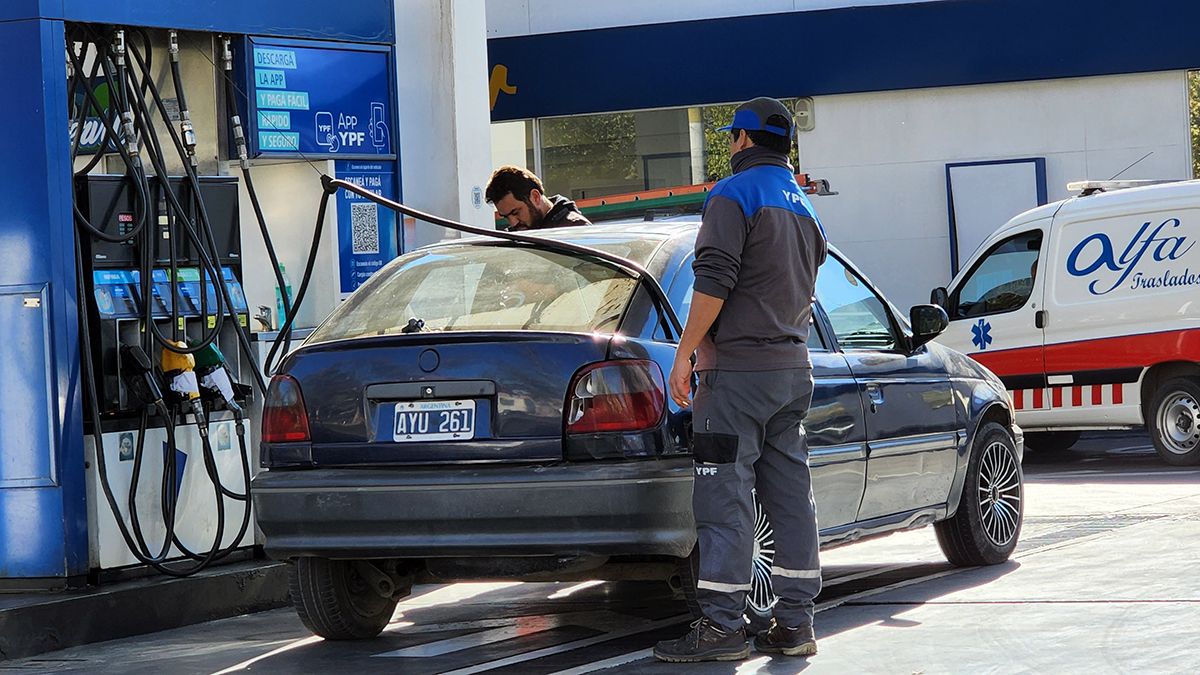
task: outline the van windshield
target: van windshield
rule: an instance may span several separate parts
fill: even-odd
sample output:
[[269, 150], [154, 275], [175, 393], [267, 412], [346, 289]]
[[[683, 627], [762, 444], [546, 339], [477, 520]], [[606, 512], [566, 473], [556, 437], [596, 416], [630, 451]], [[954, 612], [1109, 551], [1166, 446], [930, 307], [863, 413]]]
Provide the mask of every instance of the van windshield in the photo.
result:
[[[608, 266], [585, 259], [532, 248], [488, 245], [456, 245], [417, 252], [394, 261], [370, 279], [328, 318], [309, 339], [309, 343], [402, 333], [413, 317], [424, 322], [423, 332], [519, 330], [570, 332], [614, 332], [638, 282]], [[624, 242], [619, 255], [635, 259], [649, 257], [658, 242]]]

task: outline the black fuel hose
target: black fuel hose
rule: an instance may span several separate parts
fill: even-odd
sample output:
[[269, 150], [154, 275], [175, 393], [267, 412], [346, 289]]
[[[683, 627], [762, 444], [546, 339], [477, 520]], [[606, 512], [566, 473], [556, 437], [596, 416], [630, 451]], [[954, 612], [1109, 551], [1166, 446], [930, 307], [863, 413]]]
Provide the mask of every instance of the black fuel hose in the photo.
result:
[[[293, 304], [280, 331], [280, 335], [290, 333], [294, 321], [308, 289], [322, 237], [329, 198], [333, 193], [326, 187], [326, 191], [322, 198], [318, 208], [312, 243], [302, 280]], [[276, 340], [272, 346], [264, 362], [264, 371], [270, 373], [273, 369], [274, 361], [282, 345], [282, 341]], [[329, 177], [323, 176], [323, 182]]]
[[[206, 243], [217, 259], [216, 272], [213, 284], [218, 293], [217, 297], [219, 306], [222, 302], [229, 310], [229, 314], [234, 315], [234, 331], [240, 346], [249, 363], [254, 363], [254, 353], [246, 333], [247, 327], [242, 326], [236, 316], [236, 309], [219, 263], [219, 255], [206, 207], [201, 196], [199, 180], [194, 167], [187, 158], [188, 154], [174, 127], [170, 123], [170, 118], [160, 93], [154, 83], [149, 81], [149, 90], [157, 107], [167, 126], [170, 137], [177, 151], [184, 160], [184, 166], [200, 216], [199, 228], [206, 239]], [[257, 369], [251, 368], [252, 375], [264, 397], [268, 386]], [[141, 55], [135, 48], [129, 50], [135, 61], [142, 65]], [[174, 82], [178, 94], [183, 88], [181, 79]], [[218, 312], [218, 323], [224, 319], [224, 313]], [[204, 257], [203, 246], [198, 246], [198, 252]], [[168, 195], [174, 199], [173, 191], [167, 190]], [[178, 74], [178, 66], [173, 71], [173, 77]]]
[[[663, 320], [663, 327], [668, 335], [682, 336], [682, 324], [658, 281], [640, 265], [628, 259], [590, 247], [524, 234], [482, 228], [443, 218], [413, 208], [381, 196], [352, 183], [322, 175], [323, 194], [319, 205], [312, 246], [295, 304], [296, 308], [300, 306], [306, 293], [315, 264], [318, 246], [321, 239], [329, 199], [340, 189], [344, 189], [399, 213], [449, 229], [465, 233], [500, 239], [575, 256], [594, 258], [627, 275], [647, 288]], [[270, 373], [280, 345], [277, 340], [265, 360], [265, 370]], [[295, 311], [288, 316], [284, 330], [290, 330]]]
[[645, 285], [669, 326], [664, 326], [668, 333], [681, 337], [683, 327], [660, 284], [645, 268], [633, 261], [611, 253], [581, 245], [527, 234], [476, 227], [430, 214], [383, 197], [350, 182], [334, 179], [326, 175], [321, 177], [325, 193], [322, 199], [322, 205], [339, 189], [344, 189], [402, 214], [456, 231], [480, 236], [500, 239], [575, 256], [583, 256], [600, 260]]
[[[89, 234], [93, 237], [109, 243], [123, 243], [134, 240], [144, 229], [151, 210], [145, 176], [140, 159], [130, 154], [120, 139], [115, 139], [114, 144], [127, 169], [126, 177], [136, 188], [134, 204], [135, 223], [129, 232], [122, 234], [110, 234], [102, 229], [94, 226], [82, 213], [77, 203], [73, 206], [76, 222]], [[103, 110], [104, 106], [99, 103], [96, 93], [90, 82], [82, 78], [83, 70], [80, 56], [68, 49], [68, 56], [71, 61], [89, 104], [96, 110]], [[110, 81], [110, 89], [114, 86]], [[99, 44], [96, 49], [100, 51]]]
[[[291, 312], [293, 303], [289, 295], [280, 264], [253, 181], [248, 160], [237, 101], [237, 93], [232, 78], [227, 75], [225, 79], [225, 86], [227, 107], [237, 144], [237, 150], [243, 175], [261, 236], [269, 258], [283, 305], [283, 317], [277, 317], [279, 332], [276, 338], [276, 342], [282, 341], [284, 354], [290, 351], [292, 332], [289, 328], [285, 333], [282, 329], [287, 317]], [[265, 368], [265, 372], [270, 372], [270, 368]]]
[[[153, 248], [156, 232], [146, 227], [151, 211], [149, 180], [127, 134], [128, 145], [113, 137], [111, 126], [105, 126], [104, 146], [111, 140], [127, 166], [127, 177], [136, 187], [135, 205], [138, 217], [135, 229], [121, 235], [112, 235], [92, 226], [77, 208], [76, 267], [80, 317], [82, 375], [86, 385], [102, 492], [111, 510], [123, 540], [135, 559], [169, 576], [187, 577], [232, 552], [249, 527], [250, 511], [248, 490], [250, 469], [242, 417], [237, 415], [244, 493], [236, 492], [223, 485], [209, 439], [202, 434], [204, 468], [213, 486], [217, 512], [217, 535], [206, 555], [200, 556], [187, 552], [196, 564], [181, 566], [165, 564], [173, 543], [180, 544], [176, 526], [177, 489], [175, 484], [176, 454], [167, 453], [160, 489], [160, 507], [166, 531], [161, 550], [152, 552], [145, 538], [136, 499], [142, 471], [149, 415], [145, 410], [140, 419], [132, 485], [127, 500], [132, 529], [122, 515], [109, 480], [98, 402], [96, 371], [90, 347], [92, 341], [81, 238], [86, 235], [115, 242], [128, 242], [143, 236], [140, 265], [143, 271], [142, 296], [147, 323], [155, 330], [152, 293]], [[146, 91], [154, 93], [160, 110], [164, 109], [149, 70], [150, 57], [142, 59], [136, 48], [127, 49], [141, 68], [141, 83], [135, 69], [110, 62], [103, 52], [104, 46], [96, 42], [97, 56], [94, 71], [102, 68], [117, 107], [130, 113], [125, 119], [141, 131], [151, 161], [171, 207], [199, 252], [205, 275], [214, 269], [215, 287], [225, 287], [224, 278], [205, 250], [218, 251], [201, 203], [203, 238], [195, 232], [186, 211], [166, 182], [165, 158], [143, 97]], [[238, 536], [227, 550], [220, 548], [226, 528], [225, 497], [246, 502]], [[71, 88], [82, 86], [90, 106], [99, 111], [98, 97], [81, 66], [82, 56], [68, 46], [69, 56], [76, 74]], [[176, 448], [173, 412], [160, 410], [165, 422], [169, 447]], [[167, 343], [157, 330], [143, 331], [144, 348], [150, 349], [155, 341]], [[223, 318], [222, 302], [233, 311], [226, 287], [216, 299]], [[176, 348], [176, 352], [195, 351], [205, 345], [196, 345], [188, 349]], [[199, 183], [193, 170], [189, 175], [193, 188]], [[140, 31], [143, 44], [149, 46], [149, 36]], [[72, 143], [73, 161], [79, 144]], [[214, 330], [209, 337], [214, 340], [220, 331]], [[172, 239], [172, 266], [176, 262]], [[249, 352], [247, 339], [242, 346]], [[87, 115], [81, 113], [81, 126]]]

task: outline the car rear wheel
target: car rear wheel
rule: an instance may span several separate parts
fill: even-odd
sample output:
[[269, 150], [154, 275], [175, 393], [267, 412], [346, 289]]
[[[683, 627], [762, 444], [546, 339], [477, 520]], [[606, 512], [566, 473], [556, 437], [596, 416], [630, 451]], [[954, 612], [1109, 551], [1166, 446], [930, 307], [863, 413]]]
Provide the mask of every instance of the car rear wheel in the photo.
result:
[[1054, 453], [1067, 451], [1077, 443], [1081, 436], [1081, 431], [1053, 431], [1051, 432], [1026, 432], [1025, 437], [1025, 447], [1032, 452], [1041, 453]]
[[1016, 547], [1023, 519], [1023, 474], [1011, 434], [1002, 425], [993, 422], [983, 425], [976, 435], [957, 511], [953, 517], [934, 525], [939, 544], [950, 563], [961, 566], [971, 566], [997, 564], [1006, 561]]
[[333, 640], [365, 639], [377, 636], [391, 619], [399, 599], [407, 590], [397, 593], [389, 577], [368, 561], [356, 561], [305, 557], [296, 559], [289, 567], [289, 589], [293, 605], [305, 626], [316, 635]]
[[[756, 493], [752, 491], [755, 517], [754, 528], [754, 550], [751, 565], [751, 589], [747, 594], [746, 619], [748, 632], [757, 633], [769, 628], [773, 608], [778, 599], [772, 588], [770, 571], [774, 560], [775, 552], [774, 532], [766, 513], [757, 498]], [[699, 544], [693, 548], [689, 557], [681, 559], [678, 564], [678, 573], [682, 590], [690, 612], [696, 619], [702, 616], [696, 595], [696, 584], [699, 577]]]
[[1152, 399], [1146, 415], [1147, 423], [1153, 444], [1161, 459], [1171, 465], [1184, 466], [1200, 464], [1200, 385], [1192, 378], [1178, 377], [1165, 381], [1158, 389]]

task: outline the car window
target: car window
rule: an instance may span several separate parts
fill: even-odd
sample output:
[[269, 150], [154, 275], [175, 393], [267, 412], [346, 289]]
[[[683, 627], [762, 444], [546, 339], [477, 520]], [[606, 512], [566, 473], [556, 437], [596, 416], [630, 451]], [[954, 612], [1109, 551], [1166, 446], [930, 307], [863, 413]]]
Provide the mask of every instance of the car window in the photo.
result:
[[668, 297], [677, 314], [681, 324], [686, 324], [687, 318], [690, 312], [694, 290], [695, 275], [692, 263], [694, 258], [689, 255], [680, 268], [675, 277], [668, 292]]
[[441, 247], [409, 254], [388, 265], [343, 303], [310, 338], [312, 342], [401, 333], [412, 317], [424, 321], [424, 331], [536, 330], [578, 332], [613, 332], [635, 288], [636, 281], [610, 267], [576, 257], [523, 247], [463, 245]]
[[[682, 325], [686, 325], [692, 302], [695, 278], [693, 265], [694, 256], [690, 255], [686, 259], [675, 276], [668, 291], [668, 298], [675, 309]], [[810, 317], [810, 330], [807, 346], [811, 349], [828, 349], [815, 321]], [[664, 339], [663, 330], [660, 325], [655, 332], [655, 339]]]
[[966, 318], [1014, 311], [1024, 306], [1032, 294], [1042, 237], [1041, 229], [1014, 236], [997, 243], [982, 257], [959, 287], [951, 304], [953, 318]]
[[861, 277], [844, 265], [834, 255], [829, 255], [819, 271], [816, 286], [817, 297], [829, 320], [835, 337], [844, 349], [854, 349], [893, 350], [897, 348], [898, 340], [885, 301], [872, 290]]

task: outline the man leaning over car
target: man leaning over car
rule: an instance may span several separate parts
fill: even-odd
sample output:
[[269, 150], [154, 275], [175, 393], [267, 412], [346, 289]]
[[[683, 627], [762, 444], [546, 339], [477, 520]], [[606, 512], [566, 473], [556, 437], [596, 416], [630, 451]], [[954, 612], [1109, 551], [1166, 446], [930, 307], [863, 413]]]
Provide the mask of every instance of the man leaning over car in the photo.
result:
[[581, 213], [574, 202], [559, 194], [547, 199], [541, 180], [531, 172], [518, 166], [506, 165], [496, 170], [491, 177], [485, 191], [486, 200], [495, 206], [500, 216], [507, 220], [509, 231], [533, 230], [575, 225], [590, 225], [590, 221]]

